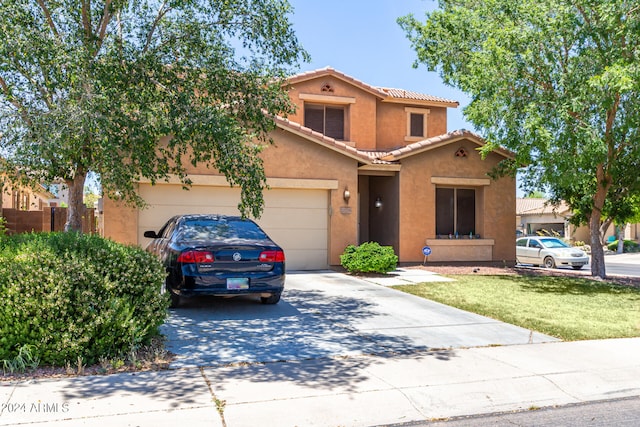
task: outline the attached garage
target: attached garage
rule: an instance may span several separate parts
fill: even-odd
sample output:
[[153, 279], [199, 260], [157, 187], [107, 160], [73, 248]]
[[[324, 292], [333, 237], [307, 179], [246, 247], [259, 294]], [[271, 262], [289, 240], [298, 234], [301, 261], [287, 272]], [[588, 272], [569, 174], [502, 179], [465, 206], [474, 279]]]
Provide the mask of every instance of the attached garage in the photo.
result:
[[[265, 208], [261, 217], [256, 221], [285, 251], [288, 270], [304, 270], [325, 269], [329, 266], [328, 257], [329, 188], [307, 188], [297, 185], [304, 188], [278, 188], [271, 184], [270, 189], [264, 191]], [[190, 190], [184, 190], [181, 185], [171, 184], [156, 184], [140, 183], [139, 193], [149, 206], [138, 212], [138, 242], [144, 247], [146, 243], [143, 233], [147, 230], [157, 230], [171, 217], [178, 214], [193, 213], [216, 213], [230, 215], [238, 215], [237, 205], [240, 199], [240, 190], [226, 186], [210, 185], [193, 185]], [[316, 183], [310, 187], [333, 187], [332, 183]]]

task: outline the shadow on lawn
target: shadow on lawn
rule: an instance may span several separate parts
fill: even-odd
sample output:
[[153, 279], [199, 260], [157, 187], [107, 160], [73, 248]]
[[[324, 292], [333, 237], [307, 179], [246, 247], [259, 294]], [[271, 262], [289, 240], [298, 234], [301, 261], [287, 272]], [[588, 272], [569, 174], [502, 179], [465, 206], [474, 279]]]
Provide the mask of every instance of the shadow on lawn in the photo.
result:
[[614, 295], [625, 294], [636, 294], [640, 297], [640, 288], [628, 286], [612, 281], [602, 281], [588, 278], [546, 275], [521, 275], [517, 276], [496, 276], [496, 280], [507, 280], [518, 284], [523, 289], [528, 291], [549, 294], [553, 293], [569, 295], [603, 295], [610, 294]]

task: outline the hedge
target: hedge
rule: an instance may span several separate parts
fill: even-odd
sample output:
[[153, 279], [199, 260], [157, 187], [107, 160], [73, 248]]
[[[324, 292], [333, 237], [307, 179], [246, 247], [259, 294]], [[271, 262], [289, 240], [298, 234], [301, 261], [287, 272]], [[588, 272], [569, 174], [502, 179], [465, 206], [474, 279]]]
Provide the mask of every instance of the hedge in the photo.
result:
[[79, 358], [89, 365], [103, 358], [118, 357], [157, 336], [167, 313], [168, 299], [160, 291], [166, 272], [157, 258], [137, 247], [123, 245], [97, 236], [72, 233], [35, 233], [0, 237], [0, 360], [9, 360], [16, 357], [22, 348], [28, 347], [41, 364], [63, 366], [67, 363], [75, 363]]

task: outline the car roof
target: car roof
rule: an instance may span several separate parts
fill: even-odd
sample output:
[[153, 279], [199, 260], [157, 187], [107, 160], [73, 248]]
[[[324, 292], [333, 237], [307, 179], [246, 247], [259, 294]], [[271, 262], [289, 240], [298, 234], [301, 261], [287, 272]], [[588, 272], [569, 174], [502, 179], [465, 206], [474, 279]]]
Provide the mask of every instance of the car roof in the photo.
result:
[[198, 220], [207, 219], [215, 221], [224, 220], [234, 220], [247, 221], [251, 221], [250, 219], [244, 218], [240, 216], [229, 215], [211, 214], [184, 214], [182, 215], [178, 215], [174, 217], [177, 221], [184, 220]]

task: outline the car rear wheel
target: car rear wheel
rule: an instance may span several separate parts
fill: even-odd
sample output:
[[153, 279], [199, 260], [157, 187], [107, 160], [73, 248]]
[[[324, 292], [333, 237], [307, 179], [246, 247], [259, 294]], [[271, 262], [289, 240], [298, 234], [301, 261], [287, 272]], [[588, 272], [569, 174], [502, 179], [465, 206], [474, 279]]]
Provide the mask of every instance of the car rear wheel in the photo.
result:
[[169, 307], [171, 308], [175, 308], [179, 306], [180, 302], [180, 296], [175, 294], [169, 290], [165, 281], [161, 289], [161, 293], [163, 294], [168, 293], [170, 298], [170, 303]]
[[549, 256], [544, 259], [544, 266], [551, 269], [556, 267], [556, 264], [553, 258]]
[[276, 294], [272, 294], [268, 297], [261, 297], [261, 300], [262, 304], [277, 304], [280, 300], [281, 294], [279, 293], [274, 293]]

